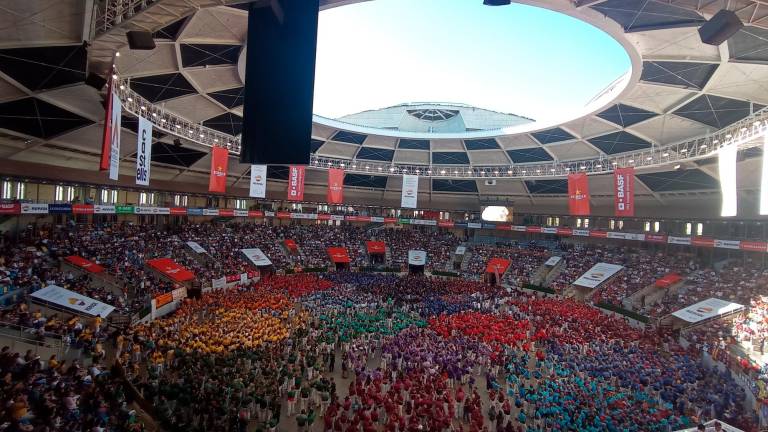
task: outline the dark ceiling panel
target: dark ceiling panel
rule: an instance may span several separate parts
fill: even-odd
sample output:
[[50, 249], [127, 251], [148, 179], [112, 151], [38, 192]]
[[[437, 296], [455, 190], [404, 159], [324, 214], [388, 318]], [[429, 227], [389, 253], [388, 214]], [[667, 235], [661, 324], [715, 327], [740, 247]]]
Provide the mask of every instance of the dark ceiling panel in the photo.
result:
[[159, 39], [176, 40], [180, 30], [186, 21], [186, 18], [183, 18], [172, 23], [153, 33], [153, 39]]
[[686, 62], [664, 61], [644, 61], [641, 77], [641, 81], [657, 84], [663, 84], [690, 89], [694, 89], [699, 90], [703, 89], [718, 67], [718, 64], [712, 63]]
[[369, 188], [382, 189], [386, 188], [387, 180], [387, 176], [378, 176], [359, 174], [352, 174], [346, 173], [344, 179], [344, 186]]
[[267, 170], [267, 175], [268, 179], [283, 180], [288, 180], [288, 167], [284, 166], [268, 165]]
[[316, 153], [319, 148], [326, 142], [321, 140], [315, 139], [311, 139], [311, 153]]
[[552, 156], [545, 150], [539, 147], [533, 147], [535, 148], [521, 149], [507, 150], [508, 155], [514, 163], [528, 163], [550, 161], [554, 160]]
[[719, 181], [700, 170], [696, 169], [688, 169], [654, 173], [638, 174], [635, 176], [640, 180], [654, 192], [692, 191], [695, 190], [710, 190], [719, 188]]
[[209, 96], [227, 108], [232, 109], [243, 105], [244, 95], [243, 97], [244, 87], [237, 87], [237, 88], [215, 91], [217, 92], [208, 93], [208, 97]]
[[440, 165], [451, 164], [469, 164], [469, 159], [467, 153], [463, 152], [432, 152], [432, 163]]
[[561, 128], [557, 127], [552, 129], [536, 132], [530, 133], [539, 143], [543, 144], [547, 144], [575, 139], [575, 137], [566, 131]]
[[643, 149], [651, 147], [651, 143], [628, 132], [624, 131], [620, 131], [592, 138], [588, 140], [591, 144], [607, 154], [616, 154]]
[[734, 35], [728, 39], [729, 53], [731, 61], [754, 63], [768, 63], [768, 30], [762, 28], [751, 26], [744, 27]]
[[751, 111], [750, 103], [746, 101], [726, 98], [718, 96], [704, 94], [696, 98], [674, 111], [674, 114], [708, 125], [717, 129], [720, 129], [732, 124], [750, 115]]
[[364, 142], [368, 135], [358, 134], [353, 132], [345, 131], [339, 131], [329, 140], [340, 142], [355, 144], [360, 145]]
[[453, 192], [476, 193], [479, 191], [475, 180], [440, 179], [432, 179], [432, 190], [435, 192]]
[[385, 149], [366, 147], [361, 147], [356, 156], [355, 157], [356, 159], [360, 159], [378, 161], [392, 161], [394, 154], [394, 150], [389, 149]]
[[623, 104], [617, 104], [610, 107], [596, 116], [623, 127], [628, 127], [654, 117], [658, 114], [639, 108]]
[[25, 98], [0, 104], [0, 128], [6, 129], [42, 139], [48, 139], [88, 125], [93, 124], [93, 122], [49, 103], [33, 98]]
[[219, 65], [233, 65], [237, 63], [241, 47], [241, 45], [200, 44], [199, 44], [180, 44], [181, 59], [183, 67], [201, 67]]
[[242, 128], [242, 118], [232, 113], [225, 113], [202, 122], [202, 125], [226, 134], [234, 136], [240, 135]]
[[208, 153], [182, 146], [178, 146], [161, 142], [155, 142], [152, 146], [152, 153], [151, 158], [152, 162], [167, 164], [182, 167], [189, 168], [205, 156]]
[[652, 0], [607, 0], [590, 7], [617, 22], [628, 32], [680, 27], [697, 26], [703, 23], [705, 19], [695, 11], [678, 7], [673, 5]]
[[525, 183], [528, 190], [531, 194], [568, 194], [568, 187], [567, 180], [557, 179], [546, 179], [544, 180], [526, 180]]
[[484, 138], [482, 139], [465, 140], [464, 142], [467, 150], [485, 150], [498, 149], [500, 148], [497, 141], [493, 138]]
[[153, 103], [197, 93], [193, 86], [179, 73], [166, 74], [132, 78], [130, 83], [130, 87], [144, 98]]
[[430, 150], [430, 140], [412, 139], [400, 139], [398, 144], [398, 148], [402, 149], [425, 150]]
[[[133, 116], [125, 114], [121, 116], [121, 127], [125, 129], [129, 130], [138, 135], [138, 118]], [[156, 140], [161, 138], [166, 135], [157, 128], [153, 128], [152, 135]]]
[[52, 46], [29, 48], [0, 49], [0, 70], [30, 90], [34, 91], [54, 88], [84, 82], [87, 59], [87, 52], [81, 43], [77, 45]]

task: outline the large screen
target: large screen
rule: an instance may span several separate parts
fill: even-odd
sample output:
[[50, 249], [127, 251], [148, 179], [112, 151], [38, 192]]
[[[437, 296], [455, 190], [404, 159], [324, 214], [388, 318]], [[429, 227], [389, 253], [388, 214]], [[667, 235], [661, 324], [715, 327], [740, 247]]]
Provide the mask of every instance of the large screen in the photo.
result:
[[512, 222], [513, 218], [513, 208], [505, 206], [486, 206], [482, 208], [482, 214], [481, 216], [482, 220], [492, 222]]

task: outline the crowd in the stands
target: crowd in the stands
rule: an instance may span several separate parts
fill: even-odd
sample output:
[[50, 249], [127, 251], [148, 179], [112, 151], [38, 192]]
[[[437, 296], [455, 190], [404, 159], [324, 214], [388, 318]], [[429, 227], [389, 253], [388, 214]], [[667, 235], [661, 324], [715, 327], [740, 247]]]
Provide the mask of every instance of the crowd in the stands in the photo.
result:
[[424, 250], [427, 254], [427, 262], [426, 266], [428, 270], [451, 270], [451, 265], [454, 253], [461, 240], [452, 233], [444, 230], [428, 229], [421, 229], [417, 226], [410, 229], [398, 228], [376, 230], [372, 234], [376, 240], [384, 241], [390, 252], [391, 260], [390, 264], [397, 268], [408, 267], [408, 250]]

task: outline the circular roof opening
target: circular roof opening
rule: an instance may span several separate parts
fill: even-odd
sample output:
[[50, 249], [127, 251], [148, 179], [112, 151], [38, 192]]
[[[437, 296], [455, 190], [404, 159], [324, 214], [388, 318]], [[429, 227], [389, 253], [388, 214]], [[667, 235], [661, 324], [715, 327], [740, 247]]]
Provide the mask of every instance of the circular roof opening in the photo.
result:
[[[551, 10], [519, 4], [501, 7], [484, 6], [481, 0], [454, 2], [447, 8], [444, 0], [375, 0], [330, 9], [320, 13], [314, 107], [315, 115], [356, 125], [409, 132], [453, 132], [487, 130], [523, 124], [549, 124], [578, 117], [595, 97], [631, 69], [631, 60], [624, 47], [606, 32], [576, 18]], [[452, 121], [451, 130], [413, 124], [413, 119], [434, 123]], [[491, 114], [469, 117], [465, 112], [478, 109]], [[406, 127], [392, 120], [409, 116]]]

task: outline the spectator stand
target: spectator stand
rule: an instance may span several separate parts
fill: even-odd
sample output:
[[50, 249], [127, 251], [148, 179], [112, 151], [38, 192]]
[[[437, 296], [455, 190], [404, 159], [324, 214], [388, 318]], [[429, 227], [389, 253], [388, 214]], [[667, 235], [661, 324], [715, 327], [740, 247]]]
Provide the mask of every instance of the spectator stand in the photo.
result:
[[70, 272], [76, 275], [89, 275], [92, 285], [97, 285], [106, 288], [116, 296], [120, 296], [124, 294], [118, 282], [108, 273], [104, 267], [90, 260], [77, 256], [66, 256], [60, 262], [60, 268], [63, 273]]

